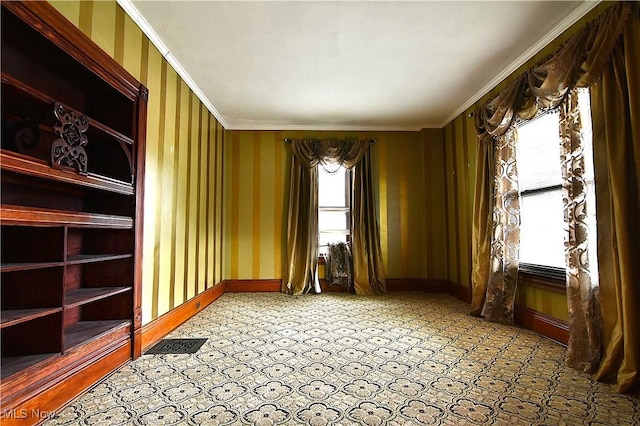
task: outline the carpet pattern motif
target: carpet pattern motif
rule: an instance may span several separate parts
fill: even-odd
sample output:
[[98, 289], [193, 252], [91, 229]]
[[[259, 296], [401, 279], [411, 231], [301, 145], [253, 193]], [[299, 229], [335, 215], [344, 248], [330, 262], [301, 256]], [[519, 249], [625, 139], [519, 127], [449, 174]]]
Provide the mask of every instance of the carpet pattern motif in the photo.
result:
[[566, 348], [526, 330], [486, 322], [467, 315], [469, 306], [447, 295], [406, 292], [369, 297], [341, 293], [296, 297], [275, 293], [227, 293], [167, 337], [208, 339], [196, 354], [145, 355], [117, 370], [57, 414], [47, 425], [238, 425], [417, 425], [616, 425], [640, 424], [640, 399], [636, 396], [614, 394], [611, 387], [563, 365]]

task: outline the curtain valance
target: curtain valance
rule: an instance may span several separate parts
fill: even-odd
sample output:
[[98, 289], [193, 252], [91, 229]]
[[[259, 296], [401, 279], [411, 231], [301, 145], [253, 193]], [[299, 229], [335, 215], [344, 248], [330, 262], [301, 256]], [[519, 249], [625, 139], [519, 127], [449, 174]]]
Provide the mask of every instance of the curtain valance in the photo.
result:
[[622, 32], [625, 22], [630, 14], [631, 3], [618, 3], [607, 10], [597, 19], [587, 25], [563, 44], [557, 52], [528, 71], [511, 83], [490, 101], [480, 106], [476, 112], [476, 129], [479, 137], [484, 140], [493, 136], [501, 136], [513, 125], [518, 118], [525, 120], [533, 118], [539, 110], [558, 107], [572, 87], [586, 87], [598, 79]]
[[326, 165], [330, 163], [336, 163], [350, 169], [356, 164], [360, 162], [365, 152], [374, 141], [370, 140], [364, 140], [348, 139], [344, 140], [336, 139], [287, 139], [291, 144], [293, 153], [299, 162], [309, 168], [317, 166], [319, 164]]

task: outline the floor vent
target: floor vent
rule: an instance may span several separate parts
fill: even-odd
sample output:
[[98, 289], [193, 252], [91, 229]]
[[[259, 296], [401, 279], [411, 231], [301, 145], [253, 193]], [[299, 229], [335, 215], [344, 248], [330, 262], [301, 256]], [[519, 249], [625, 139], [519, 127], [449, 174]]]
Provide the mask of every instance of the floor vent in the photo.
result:
[[206, 342], [207, 338], [184, 338], [182, 339], [163, 339], [144, 353], [147, 354], [192, 354], [197, 352], [202, 345]]

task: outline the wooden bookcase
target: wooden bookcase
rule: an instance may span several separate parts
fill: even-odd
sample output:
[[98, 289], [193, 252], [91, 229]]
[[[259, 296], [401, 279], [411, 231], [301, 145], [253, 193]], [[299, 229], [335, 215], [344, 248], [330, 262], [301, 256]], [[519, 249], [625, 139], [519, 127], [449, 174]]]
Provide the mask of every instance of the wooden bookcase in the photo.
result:
[[0, 303], [1, 374], [2, 422], [24, 421], [23, 416], [57, 409], [107, 373], [128, 360], [140, 356], [141, 310], [140, 279], [142, 204], [147, 89], [46, 2], [2, 2], [2, 67], [1, 71], [2, 139], [0, 154], [1, 186], [0, 224], [1, 228]]

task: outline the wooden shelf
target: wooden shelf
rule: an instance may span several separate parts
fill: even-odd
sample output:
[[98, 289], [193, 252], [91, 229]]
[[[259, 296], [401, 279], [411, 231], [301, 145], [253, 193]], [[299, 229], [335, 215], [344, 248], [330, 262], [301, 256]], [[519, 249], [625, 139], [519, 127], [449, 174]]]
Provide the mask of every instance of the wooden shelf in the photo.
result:
[[80, 264], [100, 262], [107, 261], [123, 259], [131, 258], [133, 254], [127, 253], [129, 254], [114, 254], [92, 255], [82, 255], [68, 256], [66, 264]]
[[43, 269], [55, 267], [60, 267], [64, 265], [64, 263], [60, 261], [54, 262], [35, 262], [13, 263], [4, 263], [0, 265], [0, 272], [11, 272], [31, 270], [39, 269]]
[[[67, 110], [77, 111], [73, 108], [71, 108], [53, 98], [21, 81], [20, 81], [5, 73], [0, 73], [2, 83], [6, 84], [11, 87], [21, 92], [25, 96], [27, 96], [44, 104], [52, 105], [56, 102], [60, 104]], [[133, 140], [119, 132], [94, 119], [87, 117], [89, 121], [89, 125], [98, 129], [117, 140], [125, 143], [129, 145], [133, 145]]]
[[129, 327], [132, 323], [127, 320], [104, 320], [100, 321], [81, 321], [73, 324], [65, 328], [64, 333], [64, 340], [65, 352], [77, 346], [88, 342], [104, 334], [110, 333], [122, 328]]
[[0, 311], [0, 329], [38, 318], [63, 311], [61, 307], [52, 307], [48, 308], [15, 309], [13, 309]]
[[61, 356], [61, 353], [46, 353], [15, 357], [3, 357], [0, 359], [1, 369], [0, 377], [4, 379], [20, 371], [26, 370], [28, 368], [47, 360]]
[[53, 226], [62, 226], [67, 225], [73, 227], [100, 228], [123, 229], [131, 229], [133, 226], [133, 219], [129, 217], [80, 212], [76, 212], [30, 207], [1, 204], [0, 208], [1, 212], [0, 220], [2, 224], [9, 225]]
[[85, 288], [70, 290], [65, 293], [65, 307], [69, 308], [82, 305], [129, 291], [132, 287], [94, 287], [92, 288]]
[[25, 155], [6, 150], [0, 150], [0, 166], [2, 170], [60, 182], [70, 184], [128, 195], [134, 195], [133, 185], [129, 183], [91, 173], [87, 175], [81, 175], [72, 171], [68, 171], [61, 169], [52, 168], [48, 163]]

